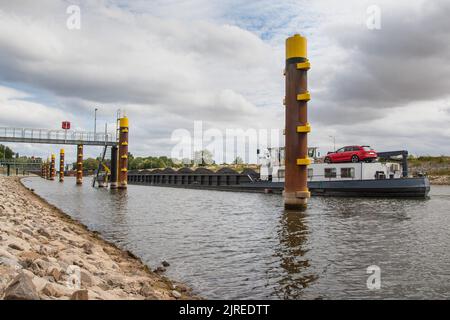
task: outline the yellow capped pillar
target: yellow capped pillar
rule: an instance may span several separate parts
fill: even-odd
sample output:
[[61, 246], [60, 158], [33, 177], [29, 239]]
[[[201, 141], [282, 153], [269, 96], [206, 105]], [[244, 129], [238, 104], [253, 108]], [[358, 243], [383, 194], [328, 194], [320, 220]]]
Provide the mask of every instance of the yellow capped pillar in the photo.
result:
[[128, 182], [128, 152], [129, 126], [129, 122], [127, 117], [120, 118], [119, 150], [119, 166], [118, 168], [119, 172], [118, 177], [119, 175], [119, 182], [118, 189], [126, 189]]
[[78, 145], [77, 148], [77, 156], [76, 175], [76, 184], [78, 185], [82, 185], [83, 179], [83, 145]]
[[307, 167], [310, 163], [308, 156], [308, 151], [307, 136], [311, 129], [307, 115], [307, 104], [310, 99], [310, 95], [307, 86], [307, 72], [310, 68], [310, 64], [307, 58], [307, 39], [297, 34], [286, 40], [286, 57], [285, 80], [286, 91], [285, 102], [285, 173], [284, 202], [286, 209], [299, 210], [305, 209], [307, 204], [307, 200], [310, 196], [307, 184]]
[[55, 154], [53, 154], [51, 155], [50, 172], [50, 179], [51, 181], [55, 180], [56, 172], [55, 164], [56, 160], [56, 158]]
[[62, 149], [60, 151], [60, 158], [59, 175], [59, 182], [63, 182], [64, 181], [64, 177], [65, 159], [65, 151], [66, 150]]

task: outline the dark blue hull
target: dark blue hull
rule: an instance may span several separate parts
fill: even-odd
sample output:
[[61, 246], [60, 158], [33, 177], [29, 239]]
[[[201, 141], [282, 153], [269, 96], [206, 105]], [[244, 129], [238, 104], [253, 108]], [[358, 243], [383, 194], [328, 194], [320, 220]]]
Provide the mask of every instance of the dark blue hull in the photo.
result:
[[[405, 198], [426, 198], [430, 190], [430, 185], [429, 180], [425, 177], [420, 177], [416, 178], [387, 179], [375, 180], [356, 180], [334, 181], [316, 181], [308, 182], [308, 188], [313, 196], [329, 196], [352, 197], [382, 197]], [[247, 182], [238, 184], [224, 185], [214, 185], [197, 183], [185, 184], [157, 183], [135, 182], [131, 181], [130, 184], [172, 187], [195, 189], [201, 189], [227, 191], [271, 193], [282, 193], [284, 186], [284, 182]]]

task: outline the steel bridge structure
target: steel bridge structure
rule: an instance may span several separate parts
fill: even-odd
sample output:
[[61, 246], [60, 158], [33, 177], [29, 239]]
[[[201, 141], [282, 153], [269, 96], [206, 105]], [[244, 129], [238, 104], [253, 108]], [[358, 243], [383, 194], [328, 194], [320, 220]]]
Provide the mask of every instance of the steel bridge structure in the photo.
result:
[[67, 130], [54, 130], [42, 129], [24, 128], [4, 127], [0, 127], [0, 142], [25, 143], [53, 144], [60, 145], [79, 145], [102, 146], [117, 146], [118, 143], [114, 135], [110, 133], [100, 133], [86, 132]]

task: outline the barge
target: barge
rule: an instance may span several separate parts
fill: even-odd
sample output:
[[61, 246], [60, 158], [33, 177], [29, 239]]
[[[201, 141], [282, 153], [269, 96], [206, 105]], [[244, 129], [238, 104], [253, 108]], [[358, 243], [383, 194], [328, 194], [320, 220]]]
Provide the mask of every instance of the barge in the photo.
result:
[[[313, 196], [375, 197], [414, 198], [426, 198], [430, 190], [430, 184], [427, 177], [409, 177], [401, 163], [394, 162], [352, 163], [320, 163], [311, 151], [312, 158], [317, 160], [308, 167], [308, 188]], [[250, 169], [238, 172], [230, 168], [223, 168], [217, 171], [213, 171], [202, 167], [193, 170], [187, 167], [176, 170], [171, 168], [150, 170], [140, 170], [130, 171], [128, 175], [128, 184], [134, 184], [196, 189], [245, 192], [277, 193], [282, 194], [284, 187], [284, 165], [281, 149], [270, 149], [261, 156], [260, 173]]]

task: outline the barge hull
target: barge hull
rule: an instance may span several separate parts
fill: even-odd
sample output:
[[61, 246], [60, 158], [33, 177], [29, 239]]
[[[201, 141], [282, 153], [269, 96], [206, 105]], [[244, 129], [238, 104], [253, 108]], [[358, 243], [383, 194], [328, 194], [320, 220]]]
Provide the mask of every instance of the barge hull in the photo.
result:
[[[430, 190], [429, 180], [425, 177], [417, 178], [386, 179], [374, 180], [356, 180], [334, 181], [312, 181], [308, 182], [308, 187], [313, 196], [328, 196], [351, 197], [415, 198], [426, 198]], [[249, 182], [240, 184], [226, 185], [212, 185], [195, 183], [189, 184], [152, 183], [140, 182], [130, 182], [130, 184], [137, 185], [147, 185], [163, 187], [170, 187], [194, 189], [240, 192], [246, 192], [269, 193], [281, 194], [284, 189], [284, 182], [267, 182], [259, 181], [257, 182]]]

